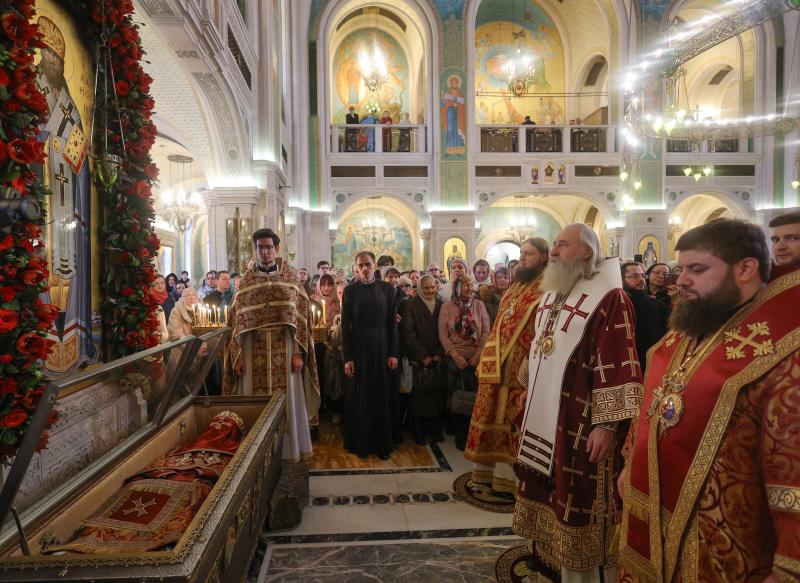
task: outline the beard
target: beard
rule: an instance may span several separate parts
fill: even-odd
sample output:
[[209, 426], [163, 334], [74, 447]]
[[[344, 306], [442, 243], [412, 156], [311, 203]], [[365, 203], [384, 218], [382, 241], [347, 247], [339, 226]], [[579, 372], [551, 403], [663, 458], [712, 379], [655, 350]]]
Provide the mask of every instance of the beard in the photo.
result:
[[579, 257], [567, 260], [561, 259], [555, 261], [551, 260], [544, 272], [542, 282], [542, 289], [548, 291], [554, 291], [559, 294], [568, 295], [579, 280], [585, 277], [585, 261]]
[[627, 292], [630, 296], [635, 297], [641, 297], [646, 295], [646, 290], [627, 286], [623, 284], [623, 288], [625, 292]]
[[526, 268], [518, 267], [515, 273], [514, 282], [524, 284], [530, 283], [540, 276], [544, 270], [544, 266], [536, 266], [538, 267]]
[[725, 279], [712, 291], [708, 293], [706, 297], [699, 297], [694, 299], [682, 298], [675, 303], [669, 318], [669, 324], [670, 328], [694, 338], [699, 338], [709, 333], [715, 332], [732, 316], [741, 301], [741, 294], [735, 282], [731, 269], [729, 269]]

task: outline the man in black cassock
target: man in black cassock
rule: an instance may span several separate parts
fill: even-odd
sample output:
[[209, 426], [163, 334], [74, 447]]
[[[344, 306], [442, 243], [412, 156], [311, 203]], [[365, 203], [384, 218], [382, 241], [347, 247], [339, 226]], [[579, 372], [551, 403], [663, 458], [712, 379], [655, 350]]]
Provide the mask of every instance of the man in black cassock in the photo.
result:
[[356, 258], [357, 279], [344, 289], [342, 304], [342, 344], [346, 375], [350, 380], [345, 388], [344, 447], [363, 458], [374, 452], [382, 460], [388, 460], [396, 439], [403, 436], [397, 415], [398, 399], [389, 371], [398, 368], [398, 338], [396, 292], [391, 285], [375, 278], [375, 255], [363, 250]]

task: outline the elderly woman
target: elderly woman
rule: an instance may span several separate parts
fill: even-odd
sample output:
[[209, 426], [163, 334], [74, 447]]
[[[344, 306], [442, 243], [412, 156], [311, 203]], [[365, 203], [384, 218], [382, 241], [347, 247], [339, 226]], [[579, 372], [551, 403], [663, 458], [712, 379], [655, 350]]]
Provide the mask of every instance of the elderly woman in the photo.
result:
[[510, 284], [510, 273], [506, 267], [500, 267], [494, 272], [491, 285], [484, 285], [480, 286], [478, 296], [484, 303], [489, 315], [490, 325], [493, 325], [497, 315], [502, 297], [509, 288]]
[[449, 282], [441, 286], [439, 293], [439, 297], [445, 302], [449, 301], [453, 295], [453, 288], [455, 281], [465, 274], [469, 274], [469, 267], [465, 259], [461, 258], [452, 258], [450, 266], [450, 278]]
[[445, 365], [447, 373], [449, 393], [449, 410], [455, 433], [456, 448], [463, 451], [466, 444], [468, 429], [477, 390], [476, 367], [490, 331], [489, 316], [482, 301], [473, 297], [473, 280], [467, 273], [453, 282], [453, 295], [451, 300], [442, 306], [438, 322], [439, 338], [445, 353]]
[[197, 302], [197, 290], [191, 286], [182, 291], [182, 295], [171, 312], [168, 324], [169, 340], [177, 340], [186, 336], [192, 335], [192, 329], [194, 322], [194, 309]]
[[437, 425], [443, 402], [443, 386], [440, 369], [444, 353], [438, 334], [438, 322], [443, 303], [437, 296], [437, 287], [435, 279], [430, 275], [425, 275], [420, 279], [418, 294], [407, 301], [404, 307], [401, 323], [408, 358], [413, 368], [413, 386], [409, 406], [412, 428], [412, 437], [417, 444], [424, 445], [426, 437], [439, 442], [445, 441]]

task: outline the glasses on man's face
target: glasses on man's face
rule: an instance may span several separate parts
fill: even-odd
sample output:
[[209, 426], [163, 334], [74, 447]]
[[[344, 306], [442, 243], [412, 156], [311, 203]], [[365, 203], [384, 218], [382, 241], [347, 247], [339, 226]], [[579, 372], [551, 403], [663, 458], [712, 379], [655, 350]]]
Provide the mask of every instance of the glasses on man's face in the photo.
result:
[[409, 284], [400, 284], [400, 287], [403, 289], [410, 289], [412, 286]]

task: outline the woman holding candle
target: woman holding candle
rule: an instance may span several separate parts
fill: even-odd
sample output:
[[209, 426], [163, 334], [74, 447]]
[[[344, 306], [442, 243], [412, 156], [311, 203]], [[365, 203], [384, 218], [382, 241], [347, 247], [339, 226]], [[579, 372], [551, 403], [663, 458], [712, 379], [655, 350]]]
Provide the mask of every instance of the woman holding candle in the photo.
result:
[[328, 380], [326, 372], [333, 364], [332, 348], [328, 340], [329, 332], [334, 319], [340, 312], [340, 303], [336, 293], [335, 278], [329, 274], [324, 274], [318, 279], [316, 292], [311, 298], [317, 308], [317, 321], [314, 327], [323, 329], [324, 333], [315, 336], [315, 348], [317, 367], [321, 393], [323, 398], [322, 411], [330, 410], [330, 404], [340, 398], [341, 394], [331, 394], [332, 387]]

